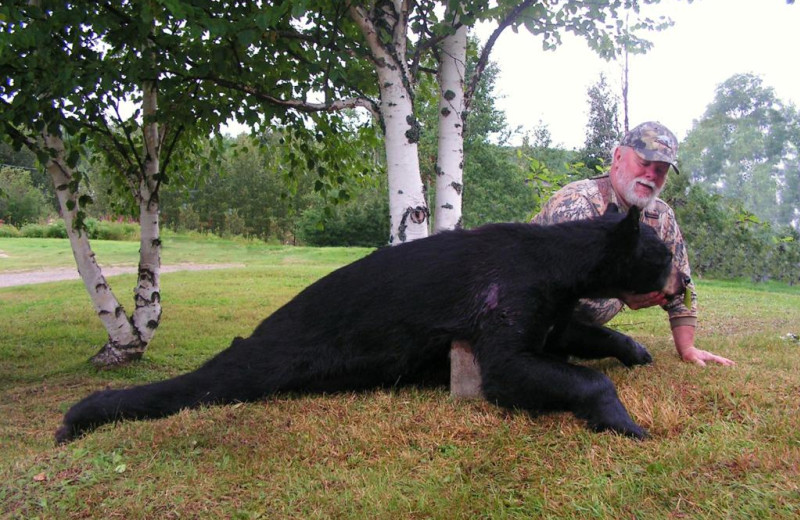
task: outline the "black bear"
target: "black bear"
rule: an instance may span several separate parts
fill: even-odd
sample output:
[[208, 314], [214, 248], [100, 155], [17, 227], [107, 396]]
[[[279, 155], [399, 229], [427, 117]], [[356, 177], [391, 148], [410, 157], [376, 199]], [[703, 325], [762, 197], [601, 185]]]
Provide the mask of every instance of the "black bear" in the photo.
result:
[[604, 217], [543, 227], [529, 224], [491, 224], [476, 229], [452, 231], [377, 251], [318, 280], [262, 322], [248, 338], [236, 338], [229, 347], [192, 372], [167, 380], [126, 389], [95, 392], [71, 407], [55, 437], [62, 444], [105, 423], [119, 420], [163, 417], [194, 406], [256, 400], [277, 392], [337, 392], [425, 382], [447, 382], [448, 354], [452, 340], [470, 341], [479, 366], [485, 398], [499, 405], [536, 414], [556, 410], [569, 410], [595, 430], [609, 430], [641, 439], [646, 433], [630, 418], [609, 378], [593, 369], [567, 362], [570, 355], [594, 358], [614, 356], [627, 365], [648, 363], [651, 359], [646, 349], [626, 336], [602, 327], [591, 327], [570, 322], [571, 311], [580, 297], [612, 297], [624, 292], [644, 293], [660, 289], [672, 295], [682, 292], [688, 280], [672, 266], [671, 253], [649, 226], [639, 224], [639, 212], [635, 207], [624, 216], [611, 207]]

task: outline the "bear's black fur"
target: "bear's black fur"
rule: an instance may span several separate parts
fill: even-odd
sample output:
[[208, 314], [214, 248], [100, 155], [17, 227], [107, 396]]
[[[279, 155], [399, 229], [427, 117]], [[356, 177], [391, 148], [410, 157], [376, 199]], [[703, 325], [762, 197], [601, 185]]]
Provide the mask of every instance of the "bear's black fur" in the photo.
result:
[[535, 414], [552, 410], [569, 410], [596, 430], [609, 430], [641, 439], [646, 434], [629, 416], [609, 379], [597, 371], [567, 362], [568, 355], [597, 358], [615, 356], [628, 366], [650, 362], [648, 351], [628, 337], [607, 329], [570, 322], [571, 313], [579, 297], [612, 297], [624, 292], [643, 293], [662, 289], [675, 295], [684, 289], [685, 279], [672, 267], [671, 254], [649, 226], [639, 226], [639, 211], [634, 208], [625, 216], [611, 209], [603, 217], [545, 227], [527, 224], [494, 224], [467, 231], [452, 231], [375, 252], [320, 279], [264, 320], [248, 338], [235, 338], [230, 346], [194, 371], [171, 379], [121, 390], [95, 392], [69, 409], [55, 438], [61, 444], [105, 423], [126, 419], [158, 418], [201, 405], [257, 400], [275, 392], [335, 392], [432, 381], [447, 382], [448, 354], [452, 340], [470, 341], [480, 368], [484, 397], [498, 405]]

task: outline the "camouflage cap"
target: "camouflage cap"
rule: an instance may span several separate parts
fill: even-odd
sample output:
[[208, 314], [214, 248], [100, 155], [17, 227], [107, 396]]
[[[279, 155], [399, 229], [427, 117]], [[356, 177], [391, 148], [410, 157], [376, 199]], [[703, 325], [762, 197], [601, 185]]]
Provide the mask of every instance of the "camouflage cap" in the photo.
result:
[[678, 174], [677, 160], [678, 142], [674, 134], [659, 122], [650, 121], [640, 124], [626, 133], [620, 142], [620, 146], [632, 147], [640, 156], [649, 161], [659, 161], [669, 163]]

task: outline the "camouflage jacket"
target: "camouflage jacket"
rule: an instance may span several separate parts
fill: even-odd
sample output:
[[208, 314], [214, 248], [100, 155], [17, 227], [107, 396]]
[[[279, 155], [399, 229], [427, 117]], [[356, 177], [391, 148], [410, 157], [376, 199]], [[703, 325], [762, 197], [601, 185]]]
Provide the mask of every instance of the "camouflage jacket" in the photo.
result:
[[[608, 203], [613, 202], [623, 211], [627, 211], [627, 206], [619, 200], [612, 188], [610, 178], [606, 175], [568, 184], [553, 195], [538, 214], [532, 219], [532, 223], [543, 225], [551, 225], [559, 222], [600, 216], [605, 210]], [[672, 209], [662, 199], [657, 199], [642, 212], [641, 221], [653, 227], [673, 253], [676, 265], [684, 273], [691, 275], [685, 244]], [[601, 324], [607, 322], [623, 309], [623, 302], [617, 299], [585, 299], [580, 301], [575, 313], [577, 319], [585, 322]], [[697, 319], [697, 298], [694, 285], [690, 284], [692, 295], [692, 308], [686, 308], [682, 296], [673, 297], [663, 308], [667, 311], [672, 327], [683, 325], [695, 326]]]

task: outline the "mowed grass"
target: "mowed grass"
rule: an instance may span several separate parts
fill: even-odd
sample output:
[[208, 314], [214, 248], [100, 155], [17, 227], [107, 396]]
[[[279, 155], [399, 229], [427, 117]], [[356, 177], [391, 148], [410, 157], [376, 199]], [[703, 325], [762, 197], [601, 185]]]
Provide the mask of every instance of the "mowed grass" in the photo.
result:
[[[326, 396], [277, 396], [262, 402], [186, 411], [162, 420], [111, 424], [69, 445], [55, 448], [52, 436], [68, 406], [94, 390], [153, 381], [189, 370], [228, 345], [234, 336], [248, 334], [260, 320], [318, 277], [366, 253], [366, 250], [293, 248], [229, 242], [225, 246], [186, 240], [187, 253], [195, 263], [243, 263], [245, 267], [215, 271], [166, 273], [162, 277], [164, 312], [160, 328], [143, 361], [123, 370], [96, 372], [87, 362], [106, 336], [79, 281], [0, 289], [0, 516], [12, 518], [355, 518], [388, 519], [411, 518], [797, 518], [800, 508], [800, 344], [784, 336], [800, 333], [800, 289], [785, 286], [699, 281], [702, 316], [697, 345], [738, 361], [736, 367], [699, 367], [678, 361], [662, 311], [624, 312], [614, 324], [649, 347], [656, 361], [650, 366], [628, 370], [611, 360], [587, 363], [611, 376], [632, 416], [652, 433], [650, 440], [638, 442], [610, 434], [593, 434], [568, 413], [535, 418], [508, 412], [481, 401], [453, 401], [445, 389], [406, 389]], [[129, 306], [133, 275], [110, 278], [122, 303]], [[167, 260], [181, 245], [166, 244], [163, 257]]]
[[[211, 236], [196, 237], [167, 233], [163, 240], [161, 255], [163, 265], [192, 263], [197, 264], [227, 264], [270, 265], [292, 263], [317, 263], [337, 265], [351, 261], [367, 252], [365, 248], [312, 248], [283, 245], [269, 245], [262, 242], [219, 238]], [[67, 239], [9, 238], [0, 237], [0, 273], [39, 270], [51, 268], [75, 268], [75, 261]], [[102, 266], [137, 266], [139, 262], [139, 242], [123, 241], [93, 240], [91, 246], [96, 255], [97, 262]]]

